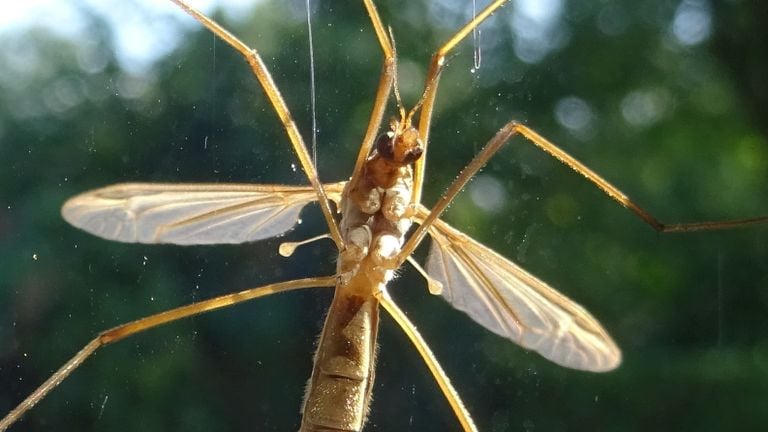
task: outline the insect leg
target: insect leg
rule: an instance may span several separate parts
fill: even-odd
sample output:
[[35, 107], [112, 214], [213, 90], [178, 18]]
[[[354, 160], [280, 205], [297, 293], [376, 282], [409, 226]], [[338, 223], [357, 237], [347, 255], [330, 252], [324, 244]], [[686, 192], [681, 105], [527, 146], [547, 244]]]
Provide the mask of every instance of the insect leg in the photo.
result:
[[286, 131], [301, 165], [318, 197], [318, 202], [328, 225], [330, 234], [339, 249], [343, 250], [343, 241], [329, 204], [327, 195], [320, 181], [311, 156], [290, 112], [277, 86], [257, 50], [251, 48], [218, 24], [199, 11], [188, 4], [183, 0], [171, 0], [212, 32], [239, 52], [246, 60], [258, 80], [279, 117]]
[[382, 70], [370, 120], [358, 154], [351, 180], [353, 184], [357, 181], [359, 176], [362, 172], [363, 165], [370, 152], [378, 132], [392, 87], [394, 74], [395, 62], [394, 51], [388, 33], [385, 31], [383, 23], [372, 0], [363, 0], [373, 26], [383, 53], [384, 58]]
[[422, 157], [415, 164], [414, 195], [411, 202], [417, 206], [420, 202], [424, 177], [426, 157], [430, 127], [440, 74], [445, 64], [445, 58], [456, 46], [460, 42], [486, 19], [498, 10], [508, 0], [495, 0], [479, 13], [452, 36], [433, 54], [426, 79], [424, 94], [420, 102], [421, 108], [418, 126], [423, 149]]
[[19, 419], [23, 414], [34, 406], [76, 369], [99, 348], [143, 331], [174, 321], [269, 295], [298, 289], [314, 287], [331, 287], [336, 285], [336, 276], [316, 277], [276, 283], [221, 296], [189, 305], [176, 308], [130, 322], [99, 333], [96, 337], [85, 346], [15, 408], [0, 421], [0, 431], [4, 431]]
[[768, 215], [742, 219], [697, 222], [687, 223], [662, 223], [650, 213], [631, 200], [628, 196], [598, 174], [545, 138], [540, 135], [535, 131], [522, 124], [514, 122], [506, 126], [523, 136], [529, 141], [573, 170], [584, 177], [612, 199], [631, 211], [658, 232], [687, 232], [726, 229], [760, 223], [768, 222]]
[[376, 296], [380, 303], [394, 319], [409, 339], [421, 356], [450, 405], [465, 432], [476, 432], [477, 428], [468, 411], [464, 405], [461, 399], [426, 342], [422, 337], [414, 325], [392, 299], [386, 291], [379, 291]]
[[505, 143], [514, 135], [521, 135], [529, 141], [580, 174], [614, 200], [631, 211], [658, 232], [686, 232], [723, 229], [768, 222], [768, 215], [744, 219], [667, 224], [660, 221], [633, 201], [625, 194], [602, 177], [530, 128], [515, 121], [506, 124], [485, 146], [462, 171], [434, 206], [429, 214], [415, 231], [403, 247], [397, 262], [401, 265], [418, 245], [425, 235], [428, 229], [447, 207], [468, 182]]

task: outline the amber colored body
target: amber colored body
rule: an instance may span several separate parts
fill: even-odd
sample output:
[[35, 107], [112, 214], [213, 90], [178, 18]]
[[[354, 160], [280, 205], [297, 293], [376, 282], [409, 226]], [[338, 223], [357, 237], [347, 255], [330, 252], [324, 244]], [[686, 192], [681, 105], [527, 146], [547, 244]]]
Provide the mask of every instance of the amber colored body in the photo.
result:
[[341, 234], [348, 249], [339, 255], [336, 291], [324, 325], [304, 403], [301, 431], [360, 431], [365, 423], [374, 377], [376, 343], [379, 309], [378, 293], [384, 290], [394, 274], [389, 260], [399, 253], [406, 233], [412, 223], [408, 209], [413, 181], [412, 163], [422, 154], [422, 147], [415, 130], [405, 118], [402, 122], [392, 121], [390, 133], [381, 136], [376, 148], [366, 160], [361, 175], [348, 183], [341, 201], [342, 219], [340, 224]]
[[337, 284], [335, 295], [326, 320], [316, 355], [312, 376], [310, 380], [304, 405], [301, 431], [361, 431], [367, 414], [374, 377], [376, 336], [378, 324], [379, 304], [366, 285], [359, 280], [365, 277], [360, 273], [348, 283]]
[[[430, 210], [421, 203], [425, 158], [438, 83], [448, 53], [508, 0], [493, 0], [435, 51], [429, 66], [422, 97], [407, 113], [397, 91], [395, 53], [391, 33], [380, 18], [372, 0], [363, 0], [384, 56], [383, 67], [371, 115], [350, 181], [322, 185], [306, 146], [279, 91], [259, 53], [183, 0], [171, 0], [243, 55], [275, 109], [310, 184], [306, 186], [226, 184], [171, 184], [125, 183], [88, 191], [69, 199], [62, 208], [62, 215], [70, 224], [108, 240], [138, 243], [193, 245], [244, 243], [282, 235], [298, 223], [300, 210], [314, 200], [319, 205], [332, 239], [340, 252], [335, 275], [279, 282], [239, 291], [147, 316], [99, 333], [0, 421], [0, 432], [5, 431], [101, 347], [167, 323], [263, 297], [299, 289], [336, 286], [335, 295], [323, 329], [305, 399], [300, 431], [359, 432], [364, 427], [373, 385], [379, 306], [386, 310], [419, 353], [465, 432], [479, 430], [422, 336], [385, 290], [396, 269], [408, 261], [425, 276], [430, 293], [442, 295], [449, 303], [491, 331], [562, 366], [593, 372], [611, 371], [621, 364], [622, 353], [602, 326], [585, 309], [517, 265], [438, 219], [471, 178], [512, 138], [518, 135], [572, 169], [659, 232], [683, 232], [722, 229], [768, 222], [768, 215], [736, 220], [663, 224], [612, 184], [529, 127], [513, 120], [503, 125], [454, 180]], [[376, 139], [393, 89], [400, 117], [390, 122], [390, 130]], [[429, 233], [432, 241], [425, 271], [410, 255]], [[280, 253], [287, 257], [303, 241], [282, 243]], [[341, 220], [337, 222], [329, 202], [340, 202]], [[404, 240], [414, 220], [419, 226]], [[419, 129], [410, 126], [417, 113]]]

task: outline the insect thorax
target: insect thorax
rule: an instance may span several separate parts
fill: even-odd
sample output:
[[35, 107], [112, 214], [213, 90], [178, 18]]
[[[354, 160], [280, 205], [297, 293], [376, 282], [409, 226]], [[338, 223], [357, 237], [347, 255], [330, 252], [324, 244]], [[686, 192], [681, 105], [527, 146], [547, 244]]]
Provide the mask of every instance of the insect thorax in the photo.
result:
[[392, 279], [394, 269], [393, 260], [399, 253], [403, 244], [405, 235], [412, 225], [411, 201], [413, 185], [413, 162], [421, 156], [422, 148], [416, 129], [410, 126], [402, 130], [397, 122], [393, 122], [392, 130], [378, 138], [375, 148], [367, 159], [360, 174], [347, 184], [341, 205], [342, 215], [340, 227], [347, 248], [340, 255], [337, 274], [348, 280], [361, 271], [366, 273], [367, 278], [379, 284], [385, 283]]

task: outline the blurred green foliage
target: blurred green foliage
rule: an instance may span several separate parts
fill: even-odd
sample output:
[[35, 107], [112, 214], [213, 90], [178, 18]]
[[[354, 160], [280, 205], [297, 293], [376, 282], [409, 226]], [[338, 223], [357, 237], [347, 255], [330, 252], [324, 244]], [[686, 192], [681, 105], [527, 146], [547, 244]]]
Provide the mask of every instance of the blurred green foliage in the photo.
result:
[[[287, 261], [275, 254], [280, 239], [242, 246], [186, 247], [117, 244], [94, 238], [65, 224], [57, 212], [65, 198], [91, 188], [124, 181], [306, 183], [275, 115], [241, 57], [178, 12], [170, 20], [143, 13], [148, 29], [184, 24], [183, 43], [145, 70], [128, 70], [118, 59], [115, 31], [96, 13], [83, 10], [89, 22], [77, 41], [42, 28], [0, 36], [0, 339], [0, 413], [6, 413], [100, 330], [175, 306], [274, 281], [333, 272], [334, 253], [329, 242], [307, 246]], [[448, 212], [446, 219], [578, 301], [599, 318], [624, 350], [625, 362], [615, 373], [593, 374], [562, 369], [493, 335], [427, 293], [424, 281], [409, 267], [390, 289], [425, 335], [483, 431], [636, 430], [761, 430], [768, 424], [768, 232], [765, 227], [682, 235], [659, 235], [572, 172], [520, 139], [495, 158]], [[514, 47], [522, 42], [512, 23], [520, 17], [521, 1], [506, 6], [482, 27], [480, 69], [472, 73], [472, 38], [451, 55], [441, 82], [429, 152], [426, 203], [433, 202], [458, 171], [505, 122], [522, 120], [600, 173], [665, 222], [757, 216], [768, 213], [768, 167], [765, 6], [759, 1], [706, 2], [565, 2], [551, 24], [548, 47], [532, 59]], [[265, 299], [160, 328], [102, 350], [23, 419], [14, 430], [101, 430], [105, 431], [232, 430], [282, 431], [298, 429], [300, 402], [330, 291], [312, 290]], [[380, 52], [362, 4], [323, 2], [313, 7], [317, 82], [318, 164], [323, 181], [348, 178], [367, 120], [381, 66]], [[416, 354], [390, 320], [383, 318], [375, 398], [366, 430], [459, 430], [453, 415]], [[301, 2], [261, 2], [234, 22], [217, 13], [216, 18], [262, 53], [308, 142], [311, 128], [307, 31]], [[397, 40], [401, 86], [407, 105], [417, 100], [430, 53], [471, 15], [470, 3], [394, 1], [379, 5]], [[711, 35], [686, 46], [674, 34], [675, 17], [685, 5], [703, 10], [711, 20]], [[301, 239], [324, 231], [319, 213], [312, 207], [289, 238]], [[166, 32], [158, 30], [146, 45], [173, 47]]]

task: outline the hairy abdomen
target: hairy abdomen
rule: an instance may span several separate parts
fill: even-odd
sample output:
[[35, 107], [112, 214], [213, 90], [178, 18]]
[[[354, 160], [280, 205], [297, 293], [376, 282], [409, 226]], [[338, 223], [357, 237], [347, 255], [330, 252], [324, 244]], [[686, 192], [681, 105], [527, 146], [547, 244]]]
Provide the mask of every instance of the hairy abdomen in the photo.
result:
[[337, 288], [323, 328], [304, 402], [301, 432], [328, 431], [361, 431], [366, 419], [374, 376], [376, 335], [378, 324], [378, 301], [372, 295], [355, 292], [347, 285], [339, 284]]

